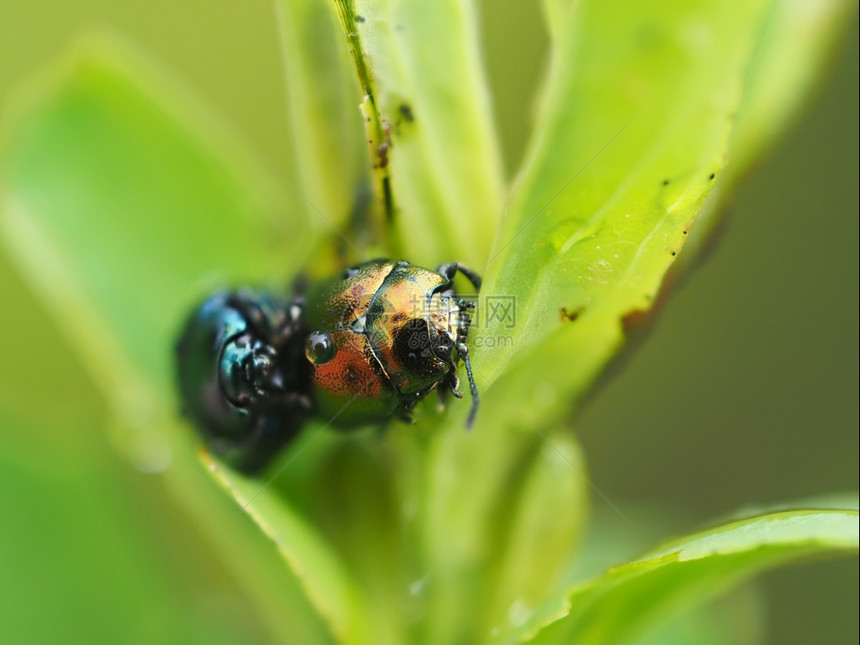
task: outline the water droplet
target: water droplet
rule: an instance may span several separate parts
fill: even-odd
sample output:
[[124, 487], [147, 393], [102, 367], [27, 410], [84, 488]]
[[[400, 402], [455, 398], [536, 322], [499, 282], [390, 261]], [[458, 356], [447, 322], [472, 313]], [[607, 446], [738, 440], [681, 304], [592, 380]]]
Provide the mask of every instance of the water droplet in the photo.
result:
[[424, 576], [411, 583], [408, 588], [411, 596], [417, 596], [421, 594], [425, 588], [428, 577]]
[[317, 365], [325, 364], [333, 358], [336, 353], [336, 348], [333, 340], [331, 336], [328, 332], [320, 331], [314, 331], [307, 337], [305, 352], [308, 359], [312, 364]]
[[508, 612], [508, 619], [511, 625], [515, 627], [521, 627], [531, 617], [533, 612], [530, 610], [522, 599], [516, 599], [510, 606]]

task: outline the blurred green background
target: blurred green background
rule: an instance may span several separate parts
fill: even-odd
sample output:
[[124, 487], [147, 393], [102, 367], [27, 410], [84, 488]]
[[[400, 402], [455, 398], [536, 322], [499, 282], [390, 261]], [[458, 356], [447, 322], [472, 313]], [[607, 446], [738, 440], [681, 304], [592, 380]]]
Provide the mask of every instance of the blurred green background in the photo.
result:
[[[789, 135], [742, 185], [708, 261], [680, 281], [646, 340], [575, 420], [597, 486], [615, 503], [665, 509], [667, 527], [676, 516], [685, 530], [747, 505], [763, 505], [858, 487], [858, 33], [856, 19], [836, 53], [833, 71]], [[3, 367], [0, 380], [0, 486], [8, 516], [0, 537], [0, 634], [18, 628], [33, 641], [65, 635], [67, 640], [119, 633], [130, 621], [140, 628], [133, 642], [160, 639], [222, 641], [260, 637], [253, 607], [206, 549], [206, 541], [168, 500], [157, 479], [136, 473], [115, 457], [100, 435], [104, 411], [87, 396], [93, 386], [56, 338], [57, 331], [25, 290], [6, 258], [0, 257], [0, 287], [3, 295], [2, 338], [34, 346], [34, 366]], [[276, 29], [269, 1], [121, 3], [91, 0], [62, 3], [42, 1], [0, 4], [0, 105], [5, 109], [12, 89], [62, 52], [82, 29], [108, 26], [146, 49], [235, 124], [280, 168], [290, 167], [290, 147]], [[765, 576], [771, 643], [858, 642], [856, 558], [802, 565]], [[532, 95], [538, 83], [546, 48], [540, 18], [533, 3], [484, 1], [486, 49], [509, 173], [528, 138]], [[44, 401], [50, 391], [54, 407], [69, 411], [67, 425], [22, 423], [19, 413]], [[50, 614], [65, 632], [39, 620]], [[154, 589], [164, 601], [156, 606], [149, 600]], [[13, 387], [12, 378], [40, 387]], [[44, 359], [61, 367], [45, 371]]]

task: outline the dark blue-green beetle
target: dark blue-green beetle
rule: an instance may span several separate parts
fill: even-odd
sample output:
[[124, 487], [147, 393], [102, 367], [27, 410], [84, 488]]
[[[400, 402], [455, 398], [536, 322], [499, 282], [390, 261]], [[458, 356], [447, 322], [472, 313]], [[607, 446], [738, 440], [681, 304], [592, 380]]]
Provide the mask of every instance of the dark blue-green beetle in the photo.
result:
[[456, 370], [459, 360], [465, 362], [473, 403], [466, 425], [471, 427], [479, 403], [466, 344], [474, 302], [456, 294], [452, 280], [459, 271], [479, 290], [481, 278], [458, 263], [444, 264], [435, 272], [402, 261], [374, 260], [349, 268], [339, 276], [312, 286], [305, 295], [282, 299], [246, 290], [213, 295], [188, 320], [177, 347], [180, 393], [186, 415], [192, 418], [210, 449], [240, 470], [253, 473], [298, 432], [312, 413], [322, 416], [330, 426], [346, 429], [398, 416], [407, 420], [415, 404], [435, 389], [460, 397]]
[[176, 348], [179, 390], [183, 411], [195, 424], [209, 448], [238, 470], [253, 473], [297, 433], [311, 412], [309, 366], [304, 356], [306, 331], [302, 322], [302, 299], [286, 300], [248, 290], [234, 292], [217, 293], [206, 300], [188, 319]]

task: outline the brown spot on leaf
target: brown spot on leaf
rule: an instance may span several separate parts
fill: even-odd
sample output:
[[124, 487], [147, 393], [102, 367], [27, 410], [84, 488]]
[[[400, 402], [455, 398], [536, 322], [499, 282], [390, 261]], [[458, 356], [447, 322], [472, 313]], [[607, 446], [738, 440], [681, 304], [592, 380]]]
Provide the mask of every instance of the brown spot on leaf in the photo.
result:
[[582, 308], [574, 310], [569, 312], [566, 307], [562, 307], [560, 311], [561, 315], [561, 320], [564, 321], [566, 320], [572, 322], [576, 320], [579, 317], [583, 310]]

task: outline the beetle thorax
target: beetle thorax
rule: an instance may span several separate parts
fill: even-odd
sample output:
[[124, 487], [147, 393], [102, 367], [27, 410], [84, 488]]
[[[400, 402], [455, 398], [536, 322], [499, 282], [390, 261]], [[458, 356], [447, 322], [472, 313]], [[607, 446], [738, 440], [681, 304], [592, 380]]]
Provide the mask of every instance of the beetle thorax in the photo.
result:
[[444, 296], [438, 293], [430, 298], [427, 309], [427, 320], [431, 330], [435, 330], [437, 334], [446, 334], [452, 343], [456, 343], [458, 339], [458, 335], [460, 327], [460, 311], [459, 307], [453, 298], [449, 296]]

